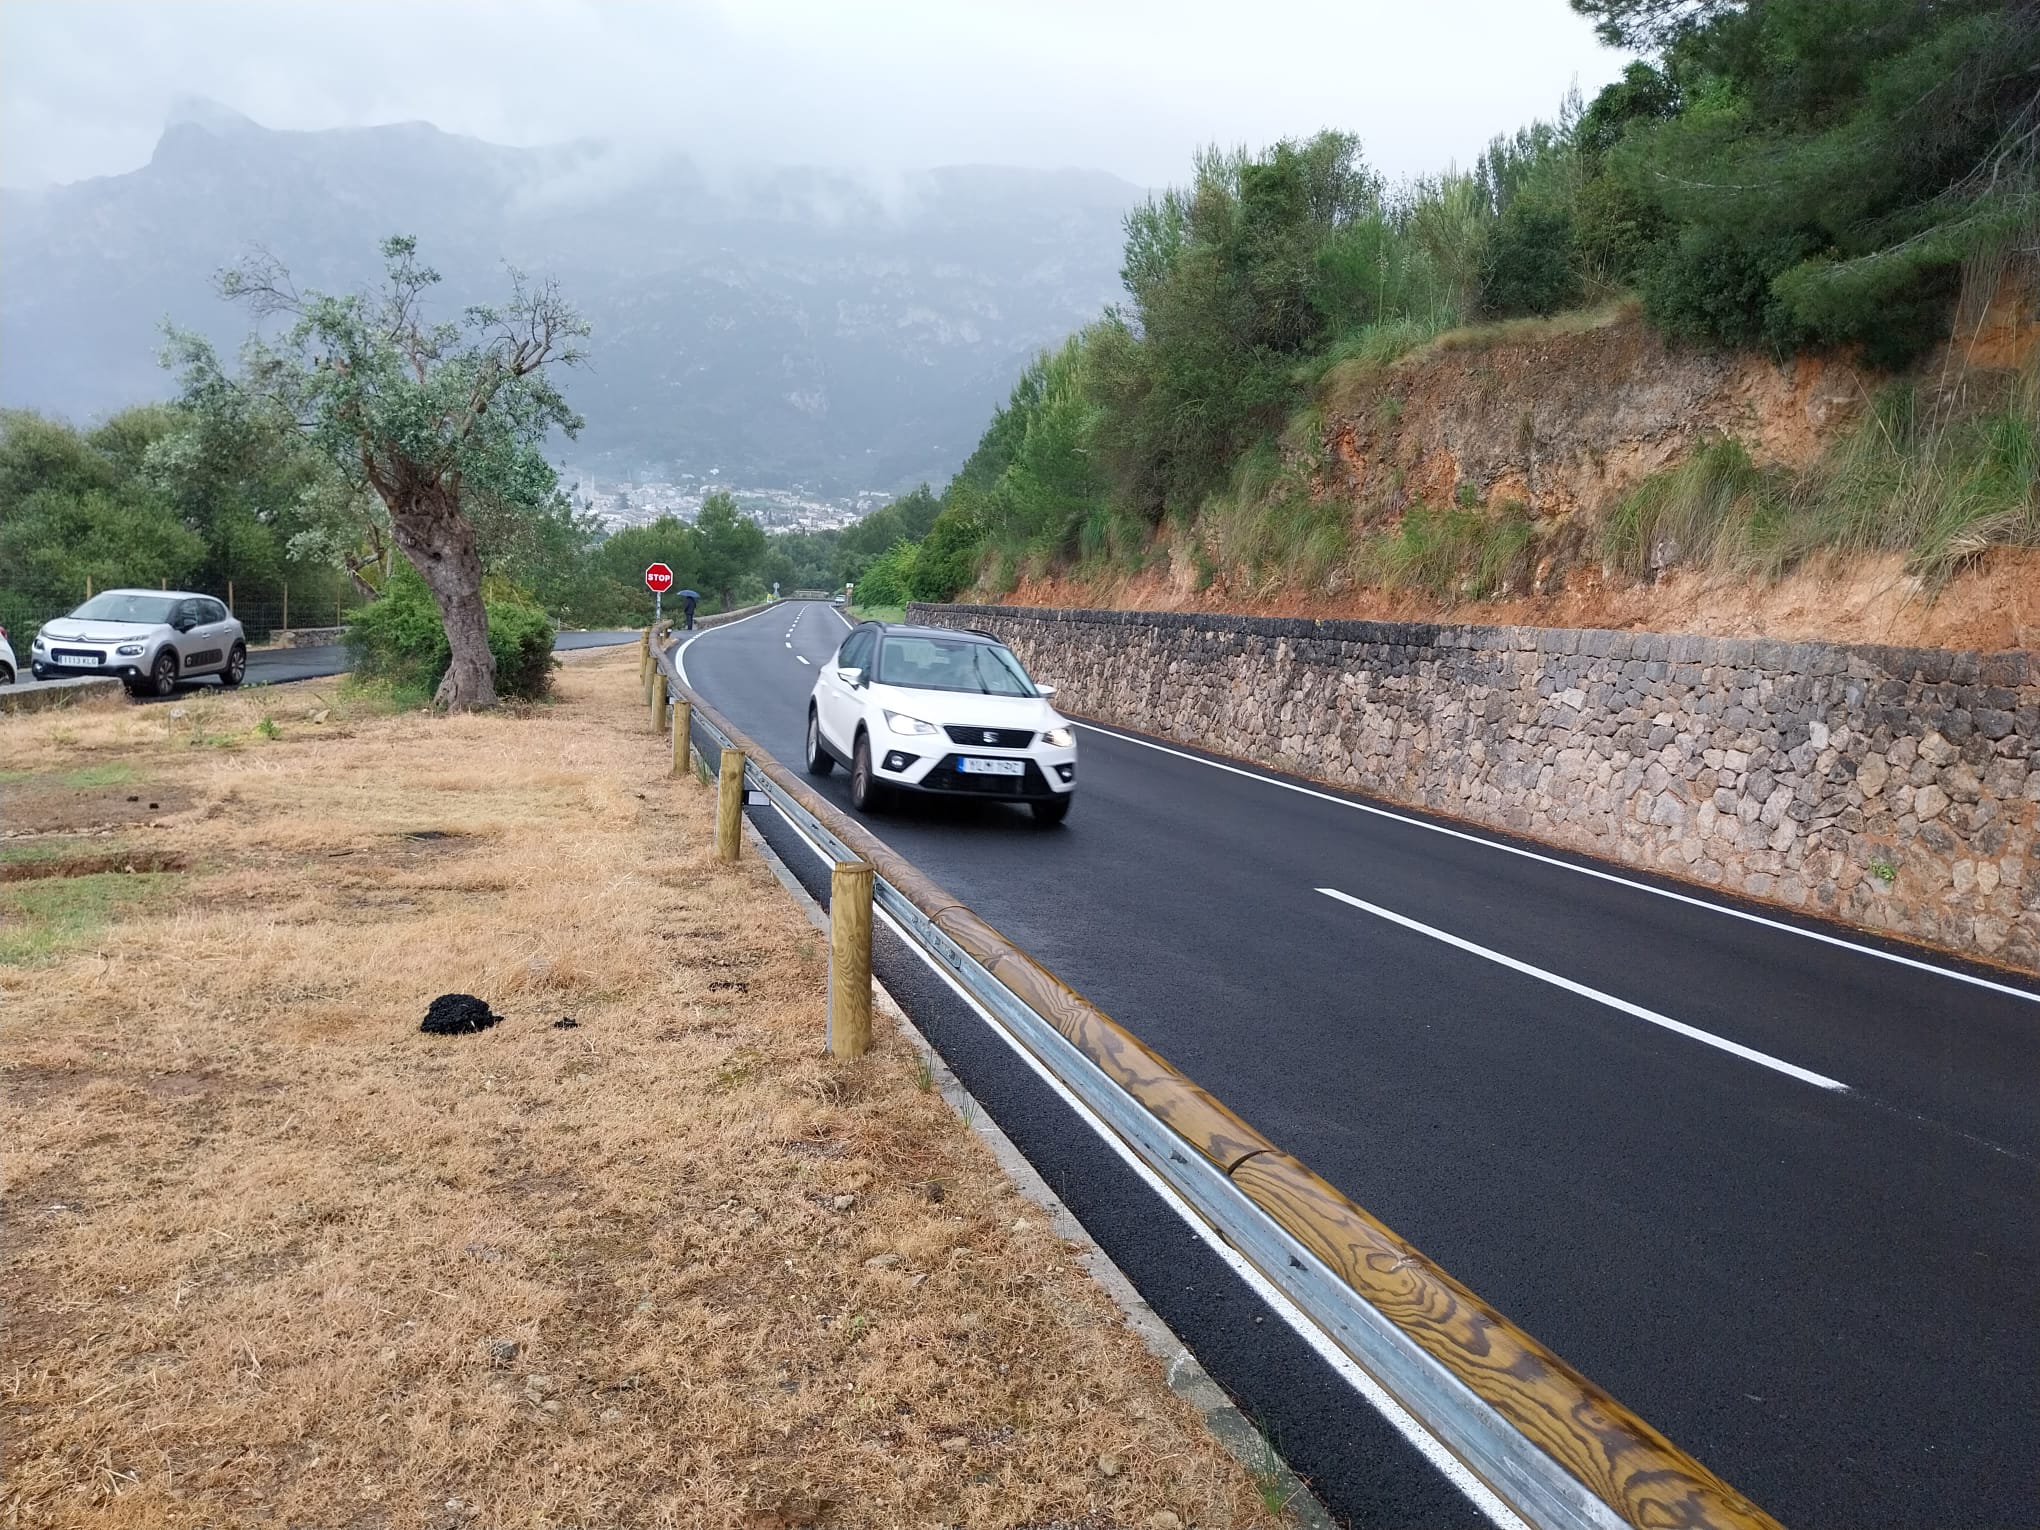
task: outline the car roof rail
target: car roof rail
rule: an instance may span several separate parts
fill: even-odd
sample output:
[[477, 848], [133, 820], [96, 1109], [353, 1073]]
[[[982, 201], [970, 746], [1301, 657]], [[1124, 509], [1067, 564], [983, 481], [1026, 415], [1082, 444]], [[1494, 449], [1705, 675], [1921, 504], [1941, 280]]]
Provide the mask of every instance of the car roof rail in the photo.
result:
[[983, 637], [995, 642], [1003, 642], [997, 635], [980, 628], [965, 628], [964, 632]]

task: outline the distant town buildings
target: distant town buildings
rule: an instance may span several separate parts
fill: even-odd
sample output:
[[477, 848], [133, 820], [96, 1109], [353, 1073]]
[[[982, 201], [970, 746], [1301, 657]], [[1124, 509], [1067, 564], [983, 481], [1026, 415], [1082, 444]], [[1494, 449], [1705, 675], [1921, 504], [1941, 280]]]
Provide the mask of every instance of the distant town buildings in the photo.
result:
[[607, 477], [581, 476], [564, 467], [559, 474], [576, 509], [594, 516], [605, 532], [646, 525], [668, 516], [691, 522], [697, 518], [704, 499], [711, 492], [728, 492], [742, 512], [768, 531], [823, 530], [845, 527], [899, 496], [892, 490], [862, 490], [851, 496], [820, 497], [797, 485], [790, 488], [748, 488], [720, 478], [720, 468], [711, 468], [706, 475], [680, 474], [673, 480], [618, 481]]

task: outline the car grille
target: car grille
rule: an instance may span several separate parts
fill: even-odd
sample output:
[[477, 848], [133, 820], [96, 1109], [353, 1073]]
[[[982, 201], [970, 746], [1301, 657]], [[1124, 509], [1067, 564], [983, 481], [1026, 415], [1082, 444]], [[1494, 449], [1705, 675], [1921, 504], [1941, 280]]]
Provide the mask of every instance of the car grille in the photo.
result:
[[94, 650], [75, 648], [57, 647], [50, 650], [53, 660], [60, 661], [75, 659], [85, 661], [90, 664], [102, 664], [105, 657], [102, 653]]
[[1035, 735], [1029, 730], [989, 728], [953, 725], [945, 727], [945, 731], [952, 742], [962, 745], [1018, 750], [1027, 748], [1033, 741]]
[[947, 755], [917, 783], [921, 789], [998, 797], [1027, 798], [1048, 796], [1051, 790], [1045, 777], [1032, 759], [1026, 762], [1024, 776], [987, 776], [963, 773], [958, 768], [958, 754]]

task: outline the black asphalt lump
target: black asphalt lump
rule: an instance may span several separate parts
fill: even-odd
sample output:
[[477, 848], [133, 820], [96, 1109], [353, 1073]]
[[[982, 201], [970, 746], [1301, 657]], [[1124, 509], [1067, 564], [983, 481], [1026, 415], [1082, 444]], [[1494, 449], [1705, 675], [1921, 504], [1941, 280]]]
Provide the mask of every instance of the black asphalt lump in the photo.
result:
[[432, 1001], [419, 1029], [424, 1033], [443, 1035], [460, 1035], [478, 1032], [498, 1024], [502, 1017], [494, 1013], [486, 1002], [470, 994], [443, 994]]

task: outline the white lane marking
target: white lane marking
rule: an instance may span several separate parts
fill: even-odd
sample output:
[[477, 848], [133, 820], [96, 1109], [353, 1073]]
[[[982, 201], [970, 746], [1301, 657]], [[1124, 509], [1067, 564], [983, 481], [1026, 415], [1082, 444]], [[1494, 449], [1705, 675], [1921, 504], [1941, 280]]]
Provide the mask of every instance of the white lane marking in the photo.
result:
[[[1338, 1375], [1399, 1432], [1424, 1458], [1500, 1530], [1530, 1530], [1529, 1526], [1258, 1270], [1223, 1239], [1101, 1119], [971, 995], [951, 974], [911, 938], [882, 907], [873, 910], [911, 952], [970, 1007], [996, 1036], [1056, 1094], [1092, 1132], [1134, 1172], [1159, 1200]], [[774, 802], [773, 810], [820, 860], [831, 865], [831, 858]]]
[[1850, 1093], [1850, 1085], [1804, 1068], [1527, 963], [1393, 911], [1365, 901], [1335, 888], [1321, 887], [1316, 891], [1343, 903], [1567, 991], [1823, 1089]]
[[1342, 807], [1388, 819], [1692, 906], [2031, 1002], [2040, 1004], [2040, 992], [2031, 991], [1788, 923], [1712, 901], [1644, 883], [1596, 868], [1584, 866], [1475, 834], [1418, 819], [1396, 811], [1318, 791], [1253, 770], [1205, 758], [1128, 733], [1080, 721], [1075, 725], [1099, 734]]
[[798, 661], [804, 665], [810, 664], [809, 659], [803, 655], [796, 655]]

